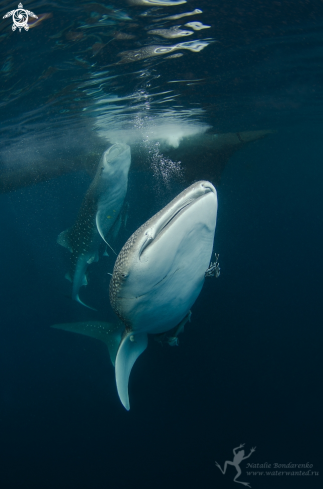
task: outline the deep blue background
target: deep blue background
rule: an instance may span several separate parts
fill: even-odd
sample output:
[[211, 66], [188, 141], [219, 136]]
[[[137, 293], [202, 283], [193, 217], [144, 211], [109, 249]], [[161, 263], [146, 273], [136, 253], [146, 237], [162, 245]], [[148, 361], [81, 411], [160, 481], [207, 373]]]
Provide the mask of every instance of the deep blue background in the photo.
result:
[[[231, 458], [232, 449], [245, 441], [247, 453], [252, 446], [258, 446], [249, 463], [311, 463], [320, 471], [321, 397], [321, 291], [322, 168], [318, 133], [304, 131], [302, 141], [292, 133], [280, 133], [244, 149], [231, 160], [218, 190], [219, 208], [215, 248], [220, 253], [221, 277], [207, 282], [193, 309], [192, 323], [188, 325], [178, 348], [161, 347], [153, 341], [134, 367], [130, 383], [131, 411], [126, 413], [117, 398], [113, 371], [104, 345], [89, 338], [49, 329], [51, 324], [77, 317], [84, 318], [89, 314], [61, 295], [61, 278], [64, 268], [61, 250], [54, 242], [62, 221], [69, 218], [57, 212], [58, 198], [63, 207], [64, 190], [74, 184], [73, 192], [81, 194], [87, 179], [79, 176], [72, 177], [18, 193], [2, 197], [1, 227], [4, 231], [1, 242], [2, 272], [1, 410], [2, 476], [4, 487], [125, 487], [131, 484], [137, 487], [194, 487], [231, 487], [232, 479], [223, 477], [214, 467], [214, 459], [222, 464]], [[287, 478], [274, 477], [275, 487], [320, 487], [318, 478]], [[272, 476], [255, 481], [249, 479], [253, 487], [273, 487]], [[135, 206], [134, 186], [140, 175], [135, 174], [130, 181], [130, 198]]]

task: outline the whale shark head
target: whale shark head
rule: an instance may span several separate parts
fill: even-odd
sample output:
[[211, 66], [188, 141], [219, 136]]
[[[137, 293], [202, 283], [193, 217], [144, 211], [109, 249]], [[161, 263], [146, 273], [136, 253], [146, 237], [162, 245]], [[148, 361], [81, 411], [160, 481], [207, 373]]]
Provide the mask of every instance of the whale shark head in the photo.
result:
[[130, 408], [128, 394], [128, 380], [134, 362], [147, 346], [147, 333], [157, 334], [170, 330], [179, 324], [188, 313], [199, 294], [203, 285], [206, 271], [211, 259], [217, 212], [217, 194], [212, 184], [206, 181], [201, 181], [192, 185], [180, 194], [171, 202], [136, 231], [129, 239], [122, 249], [116, 261], [110, 285], [110, 302], [114, 310], [126, 327], [117, 355], [115, 366], [117, 387], [120, 399], [126, 409]]
[[128, 145], [121, 143], [115, 143], [107, 150], [103, 153], [100, 164], [98, 168], [97, 173], [101, 178], [111, 178], [112, 173], [116, 172], [125, 171], [129, 171], [131, 160], [130, 148]]
[[127, 327], [135, 331], [160, 332], [173, 328], [183, 318], [200, 292], [204, 279], [204, 274], [209, 264], [212, 251], [217, 211], [217, 196], [215, 188], [210, 182], [201, 181], [192, 185], [180, 194], [169, 204], [149, 220], [132, 235], [122, 249], [116, 261], [110, 285], [110, 301], [117, 314]]

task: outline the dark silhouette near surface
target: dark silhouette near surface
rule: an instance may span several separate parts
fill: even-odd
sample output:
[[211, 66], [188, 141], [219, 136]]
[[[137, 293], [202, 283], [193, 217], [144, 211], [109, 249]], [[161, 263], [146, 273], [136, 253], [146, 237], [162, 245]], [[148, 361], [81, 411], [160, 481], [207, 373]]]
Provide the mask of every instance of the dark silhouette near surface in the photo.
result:
[[[183, 170], [182, 177], [187, 185], [197, 180], [209, 180], [215, 185], [219, 184], [223, 172], [231, 156], [239, 149], [248, 143], [262, 138], [275, 131], [268, 130], [260, 130], [258, 131], [247, 131], [235, 133], [213, 134], [209, 132], [193, 136], [184, 137], [177, 148], [161, 144], [161, 150], [164, 155], [174, 161], [181, 161]], [[110, 144], [93, 134], [88, 138], [91, 151], [77, 150], [77, 144], [70, 148], [65, 147], [57, 151], [54, 158], [49, 150], [45, 158], [40, 156], [35, 150], [35, 157], [27, 162], [24, 153], [15, 155], [15, 161], [22, 162], [9, 167], [1, 162], [2, 158], [0, 153], [0, 193], [7, 193], [53, 179], [66, 174], [84, 170], [93, 177], [98, 164], [103, 153]], [[149, 159], [136, 144], [131, 147], [132, 155], [131, 170], [142, 170], [151, 171]], [[42, 154], [46, 154], [46, 142], [43, 143]]]

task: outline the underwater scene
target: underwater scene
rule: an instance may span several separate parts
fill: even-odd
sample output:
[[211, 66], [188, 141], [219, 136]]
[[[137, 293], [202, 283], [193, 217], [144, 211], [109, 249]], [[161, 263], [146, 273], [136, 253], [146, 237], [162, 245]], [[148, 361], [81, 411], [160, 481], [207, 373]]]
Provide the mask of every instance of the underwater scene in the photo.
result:
[[204, 488], [233, 489], [239, 485], [256, 489], [318, 489], [323, 487], [322, 445], [322, 348], [323, 100], [323, 2], [319, 0], [224, 0], [112, 0], [107, 3], [68, 0], [19, 2], [0, 1], [0, 258], [1, 262], [0, 377], [0, 487], [4, 489], [153, 489]]

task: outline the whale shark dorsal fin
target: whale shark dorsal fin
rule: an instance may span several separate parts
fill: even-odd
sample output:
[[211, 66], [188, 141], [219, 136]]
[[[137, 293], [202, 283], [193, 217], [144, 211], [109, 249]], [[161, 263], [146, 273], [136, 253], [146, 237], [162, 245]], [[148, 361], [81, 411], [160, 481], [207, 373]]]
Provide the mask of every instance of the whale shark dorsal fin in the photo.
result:
[[96, 225], [98, 232], [105, 243], [106, 243], [116, 256], [117, 256], [117, 254], [110, 245], [105, 239], [103, 234], [101, 228], [99, 220], [99, 212], [97, 212], [96, 217]]
[[121, 341], [117, 354], [115, 362], [115, 373], [117, 389], [120, 400], [126, 410], [130, 410], [130, 405], [129, 401], [128, 388], [129, 377], [133, 366], [136, 360], [147, 347], [148, 343], [148, 337], [146, 333], [136, 334], [132, 332], [126, 332]]
[[67, 229], [59, 234], [57, 238], [57, 243], [62, 246], [66, 248], [72, 253], [74, 252], [70, 243], [69, 236], [69, 229]]
[[107, 345], [111, 362], [114, 367], [115, 363], [115, 360], [124, 328], [124, 326], [117, 323], [111, 323], [99, 321], [89, 321], [85, 322], [65, 323], [59, 324], [55, 324], [50, 327], [84, 335], [103, 341]]

